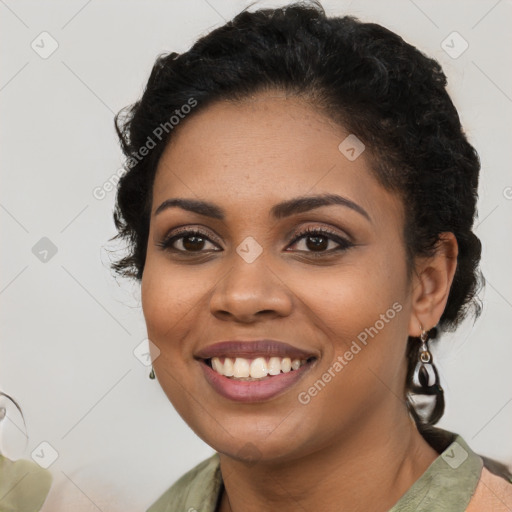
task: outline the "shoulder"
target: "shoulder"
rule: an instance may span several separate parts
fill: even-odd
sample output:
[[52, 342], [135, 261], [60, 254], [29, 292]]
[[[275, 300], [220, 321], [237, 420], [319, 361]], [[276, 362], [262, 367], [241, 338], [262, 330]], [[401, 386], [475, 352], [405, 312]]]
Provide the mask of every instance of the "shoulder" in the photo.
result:
[[29, 460], [21, 459], [14, 461], [0, 454], [0, 511], [8, 511], [23, 510], [40, 511], [46, 499], [53, 481], [53, 477], [50, 471]]
[[390, 512], [403, 512], [407, 511], [424, 512], [512, 512], [512, 485], [509, 481], [505, 466], [476, 454], [459, 434], [434, 427], [421, 429], [423, 436], [439, 454], [435, 460], [399, 501]]
[[[437, 428], [432, 428], [427, 434], [431, 444], [434, 444], [440, 453], [439, 462], [439, 470], [440, 481], [447, 485], [445, 491], [450, 491], [449, 495], [459, 494], [457, 500], [458, 504], [466, 503], [465, 512], [512, 512], [512, 475], [508, 467], [502, 463], [474, 452], [460, 435]], [[448, 466], [456, 471], [449, 471]], [[441, 463], [442, 459], [446, 464]], [[443, 493], [448, 496], [447, 492]]]
[[466, 511], [469, 512], [479, 512], [483, 511], [502, 512], [509, 512], [512, 508], [512, 483], [504, 478], [493, 473], [484, 466], [477, 486]]
[[178, 510], [186, 511], [195, 509], [207, 512], [214, 511], [221, 488], [222, 482], [220, 470], [220, 461], [218, 453], [215, 454], [201, 462], [183, 475], [148, 508], [146, 512], [172, 512]]

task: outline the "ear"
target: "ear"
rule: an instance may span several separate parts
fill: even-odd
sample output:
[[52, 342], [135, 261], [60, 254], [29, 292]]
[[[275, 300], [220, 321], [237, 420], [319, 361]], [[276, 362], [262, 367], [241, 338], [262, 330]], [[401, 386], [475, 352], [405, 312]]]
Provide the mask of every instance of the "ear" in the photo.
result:
[[413, 281], [411, 315], [409, 329], [409, 336], [419, 337], [421, 333], [420, 324], [426, 331], [437, 325], [445, 308], [457, 266], [458, 246], [456, 238], [452, 232], [445, 232], [440, 234], [434, 256], [417, 258], [415, 264], [415, 275]]

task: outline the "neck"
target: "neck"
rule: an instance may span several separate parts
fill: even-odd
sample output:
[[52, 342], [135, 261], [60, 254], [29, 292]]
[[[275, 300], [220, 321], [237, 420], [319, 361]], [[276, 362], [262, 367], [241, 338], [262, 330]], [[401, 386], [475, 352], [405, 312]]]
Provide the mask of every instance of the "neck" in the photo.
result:
[[221, 468], [225, 489], [218, 512], [254, 512], [264, 510], [279, 510], [283, 512], [300, 510], [345, 511], [388, 511], [423, 473], [439, 455], [423, 438], [404, 409], [399, 417], [389, 418], [387, 422], [373, 421], [362, 428], [360, 426], [348, 435], [344, 432], [340, 440], [297, 460], [276, 465], [269, 462], [261, 462], [249, 466], [220, 453]]

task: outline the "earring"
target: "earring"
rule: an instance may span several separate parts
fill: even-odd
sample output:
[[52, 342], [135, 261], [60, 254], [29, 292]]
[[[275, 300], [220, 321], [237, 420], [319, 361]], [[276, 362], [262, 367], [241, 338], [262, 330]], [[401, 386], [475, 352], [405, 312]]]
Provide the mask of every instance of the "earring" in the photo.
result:
[[430, 395], [437, 394], [443, 391], [439, 383], [440, 379], [436, 368], [432, 361], [432, 355], [428, 348], [429, 333], [420, 326], [421, 330], [420, 341], [421, 339], [421, 345], [418, 360], [413, 374], [412, 383], [412, 391], [419, 394]]
[[149, 375], [150, 380], [151, 379], [155, 379], [155, 375], [153, 367], [152, 368], [152, 369]]

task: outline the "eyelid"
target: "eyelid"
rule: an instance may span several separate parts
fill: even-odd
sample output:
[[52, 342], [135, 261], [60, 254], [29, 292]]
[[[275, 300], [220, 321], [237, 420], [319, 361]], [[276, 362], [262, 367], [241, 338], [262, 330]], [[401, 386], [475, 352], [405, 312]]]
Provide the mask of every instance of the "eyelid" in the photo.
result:
[[211, 230], [207, 228], [200, 225], [194, 225], [186, 224], [188, 225], [179, 226], [172, 229], [167, 232], [162, 238], [162, 243], [176, 237], [179, 237], [180, 234], [187, 234], [196, 233], [210, 239], [219, 245], [220, 245], [220, 237]]
[[294, 229], [286, 235], [288, 239], [291, 235], [294, 237], [291, 243], [293, 243], [298, 239], [311, 232], [315, 232], [319, 231], [335, 238], [341, 239], [349, 243], [355, 244], [355, 241], [351, 234], [344, 230], [340, 233], [340, 228], [332, 227], [328, 224], [317, 224], [309, 224], [305, 226], [298, 229]]

